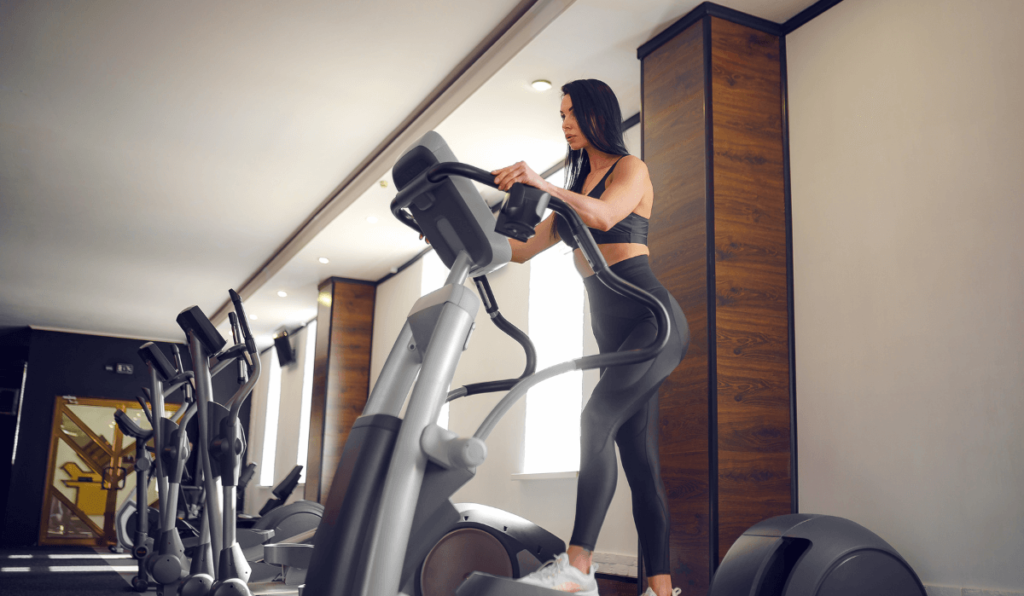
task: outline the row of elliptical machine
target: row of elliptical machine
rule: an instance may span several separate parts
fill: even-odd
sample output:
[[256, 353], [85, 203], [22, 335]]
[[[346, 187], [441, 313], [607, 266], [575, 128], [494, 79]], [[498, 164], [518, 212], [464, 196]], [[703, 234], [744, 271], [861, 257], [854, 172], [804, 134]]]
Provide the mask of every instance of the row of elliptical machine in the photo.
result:
[[[146, 591], [151, 576], [158, 585], [170, 582], [180, 575], [184, 558], [184, 548], [176, 523], [179, 506], [179, 489], [186, 462], [189, 457], [189, 442], [185, 429], [195, 412], [191, 381], [193, 373], [184, 370], [179, 352], [174, 348], [176, 367], [171, 364], [155, 344], [150, 342], [140, 347], [139, 354], [147, 364], [150, 375], [150, 387], [143, 389], [148, 398], [137, 397], [152, 430], [146, 430], [137, 425], [124, 411], [115, 412], [115, 420], [123, 433], [135, 439], [135, 457], [136, 487], [134, 524], [127, 519], [119, 522], [132, 530], [132, 554], [139, 562], [138, 573], [131, 583], [136, 591]], [[151, 476], [155, 477], [159, 502], [159, 529], [155, 540], [149, 537], [148, 489]], [[184, 392], [184, 404], [172, 418], [165, 417], [165, 399], [180, 389]], [[131, 515], [131, 510], [125, 506], [119, 514], [119, 518]], [[146, 445], [151, 439], [153, 443], [153, 458]]]
[[[398, 219], [426, 236], [450, 272], [444, 286], [416, 301], [360, 416], [351, 429], [329, 493], [324, 519], [315, 539], [307, 581], [300, 592], [311, 595], [380, 596], [441, 593], [538, 596], [559, 593], [509, 580], [525, 570], [518, 561], [538, 554], [532, 551], [508, 549], [504, 543], [489, 551], [484, 541], [460, 541], [463, 511], [448, 498], [473, 476], [486, 457], [486, 439], [500, 419], [528, 389], [549, 378], [572, 371], [652, 360], [664, 347], [670, 334], [667, 309], [656, 298], [617, 277], [607, 265], [585, 225], [567, 204], [534, 188], [515, 184], [506, 196], [497, 221], [470, 180], [494, 187], [492, 174], [458, 162], [441, 137], [431, 131], [402, 156], [392, 171], [399, 193], [390, 206]], [[530, 238], [547, 207], [564, 217], [600, 281], [652, 309], [660, 329], [652, 345], [633, 351], [584, 357], [515, 379], [487, 384], [480, 392], [509, 391], [470, 438], [461, 438], [435, 424], [444, 402], [468, 393], [465, 389], [447, 392], [461, 354], [467, 347], [481, 300], [463, 285], [468, 275], [485, 284], [485, 275], [507, 264], [512, 254], [506, 236], [522, 240]], [[473, 572], [490, 565], [492, 559], [504, 559], [505, 577]], [[492, 318], [496, 312], [490, 292], [480, 291]], [[547, 559], [563, 551], [565, 543], [559, 543], [543, 556]]]
[[[197, 452], [204, 488], [203, 545], [209, 538], [211, 565], [195, 566], [180, 585], [179, 596], [207, 596], [252, 595], [246, 582], [271, 580], [281, 574], [281, 569], [264, 559], [264, 549], [269, 544], [282, 541], [308, 541], [320, 523], [324, 509], [318, 502], [300, 501], [275, 507], [245, 529], [238, 529], [237, 492], [246, 448], [244, 432], [239, 421], [239, 413], [259, 377], [261, 369], [259, 354], [239, 296], [233, 289], [228, 291], [235, 311], [229, 314], [234, 342], [230, 347], [198, 306], [187, 308], [178, 315], [177, 322], [186, 334], [193, 363], [199, 432]], [[212, 377], [231, 362], [238, 362], [240, 386], [231, 398], [222, 405], [213, 400]]]
[[[259, 368], [253, 341], [244, 341], [238, 315], [229, 313], [234, 341], [230, 348], [197, 306], [181, 312], [178, 323], [196, 331], [188, 336], [202, 337], [204, 352], [198, 360], [192, 346], [193, 362], [201, 362], [197, 373], [184, 370], [176, 345], [172, 347], [177, 368], [173, 367], [158, 346], [147, 342], [138, 352], [150, 371], [150, 386], [145, 392], [149, 400], [139, 399], [153, 430], [143, 429], [122, 412], [115, 417], [123, 432], [136, 438], [137, 503], [146, 503], [151, 465], [154, 460], [159, 503], [159, 530], [155, 542], [147, 537], [149, 515], [134, 515], [134, 523], [123, 524], [132, 530], [132, 552], [139, 560], [139, 571], [132, 583], [134, 590], [146, 591], [152, 578], [161, 594], [206, 594], [218, 587], [217, 578], [259, 581], [269, 581], [282, 574], [280, 567], [264, 562], [263, 547], [266, 542], [311, 538], [310, 534], [319, 524], [324, 508], [316, 502], [300, 501], [281, 506], [283, 500], [273, 500], [265, 516], [244, 519], [246, 528], [236, 531], [235, 498], [246, 441], [237, 417], [240, 409], [258, 378]], [[224, 406], [213, 401], [212, 378], [234, 362], [238, 363], [238, 389]], [[164, 399], [180, 388], [185, 392], [184, 404], [172, 418], [165, 417]], [[199, 519], [200, 530], [192, 528], [194, 536], [183, 541], [176, 526], [190, 526], [186, 521], [177, 519], [180, 512], [187, 519]], [[190, 467], [194, 485], [185, 493], [181, 481]], [[145, 443], [152, 441], [155, 460], [149, 459]], [[221, 567], [215, 553], [229, 562]], [[282, 483], [282, 495], [291, 484], [287, 481]], [[253, 464], [245, 469], [251, 477]], [[232, 496], [222, 501], [222, 492]], [[191, 496], [182, 504], [181, 495]]]
[[[236, 489], [245, 448], [245, 439], [238, 418], [239, 410], [257, 382], [260, 374], [260, 358], [237, 293], [230, 291], [235, 311], [230, 316], [234, 344], [226, 348], [227, 343], [198, 306], [187, 308], [178, 315], [177, 321], [187, 336], [193, 364], [198, 425], [197, 473], [202, 475], [205, 499], [202, 522], [200, 545], [188, 574], [181, 582], [179, 593], [183, 596], [205, 595], [211, 593], [248, 593], [245, 583], [249, 577], [251, 569], [236, 540]], [[241, 385], [223, 406], [213, 400], [212, 377], [233, 362], [237, 362]], [[233, 586], [226, 591], [222, 592], [224, 585]], [[266, 531], [267, 538], [273, 535], [273, 531]]]

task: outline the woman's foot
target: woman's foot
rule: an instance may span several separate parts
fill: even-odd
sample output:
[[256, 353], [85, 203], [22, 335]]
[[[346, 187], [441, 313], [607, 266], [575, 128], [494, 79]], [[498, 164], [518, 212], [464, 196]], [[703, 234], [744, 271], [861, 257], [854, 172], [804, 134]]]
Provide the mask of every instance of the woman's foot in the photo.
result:
[[[649, 587], [643, 596], [659, 596]], [[671, 591], [671, 596], [678, 596], [682, 592], [681, 588], [676, 588]]]
[[568, 555], [564, 553], [553, 560], [546, 563], [536, 571], [518, 580], [524, 583], [540, 586], [559, 591], [577, 594], [581, 596], [598, 596], [598, 591], [595, 575], [597, 564], [592, 564], [588, 575], [570, 564]]

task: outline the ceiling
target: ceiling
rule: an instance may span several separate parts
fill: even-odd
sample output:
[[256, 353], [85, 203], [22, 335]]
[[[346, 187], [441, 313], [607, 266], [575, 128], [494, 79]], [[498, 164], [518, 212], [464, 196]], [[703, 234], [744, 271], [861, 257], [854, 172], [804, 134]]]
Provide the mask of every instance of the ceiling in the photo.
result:
[[[299, 326], [315, 317], [318, 282], [330, 276], [377, 281], [425, 248], [416, 235], [392, 218], [387, 207], [395, 192], [387, 168], [421, 130], [437, 129], [461, 160], [491, 170], [523, 159], [540, 172], [563, 158], [565, 148], [558, 119], [559, 84], [577, 78], [601, 78], [615, 88], [626, 118], [640, 110], [638, 47], [699, 4], [693, 0], [540, 0], [536, 2], [457, 0], [430, 3], [408, 0], [173, 2], [91, 1], [56, 3], [0, 1], [0, 329], [26, 325], [112, 335], [181, 341], [176, 313], [196, 303], [212, 316], [225, 303], [228, 288], [240, 288], [261, 344], [269, 345], [274, 330]], [[812, 4], [813, 0], [721, 0], [719, 4], [781, 24]], [[534, 79], [550, 79], [557, 87], [541, 94], [528, 85]], [[513, 22], [495, 44], [480, 44]], [[468, 55], [478, 58], [463, 72]]]

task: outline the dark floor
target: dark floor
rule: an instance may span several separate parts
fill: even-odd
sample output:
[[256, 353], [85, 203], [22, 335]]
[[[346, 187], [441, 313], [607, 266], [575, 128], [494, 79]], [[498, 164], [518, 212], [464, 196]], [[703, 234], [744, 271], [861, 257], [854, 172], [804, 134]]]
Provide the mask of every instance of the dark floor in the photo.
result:
[[15, 550], [0, 549], [0, 596], [69, 596], [83, 594], [119, 594], [132, 593], [129, 582], [135, 573], [138, 564], [127, 554], [114, 554], [105, 549], [85, 547], [28, 547]]
[[[114, 554], [104, 547], [27, 547], [14, 550], [0, 548], [0, 596], [63, 596], [108, 594], [113, 595], [135, 594], [130, 585], [131, 579], [136, 575], [137, 563], [127, 554]], [[601, 575], [598, 580], [601, 596], [633, 596], [638, 592], [635, 580]], [[148, 594], [156, 594], [152, 588]]]

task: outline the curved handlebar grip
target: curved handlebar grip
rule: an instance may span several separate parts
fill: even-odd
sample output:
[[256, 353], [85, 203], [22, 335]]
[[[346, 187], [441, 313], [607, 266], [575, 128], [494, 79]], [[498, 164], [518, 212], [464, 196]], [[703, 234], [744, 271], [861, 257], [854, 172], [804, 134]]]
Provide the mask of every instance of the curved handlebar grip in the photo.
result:
[[498, 311], [498, 307], [486, 276], [479, 276], [474, 278], [475, 285], [477, 286], [479, 296], [485, 307], [486, 312], [490, 315]]
[[229, 320], [229, 324], [231, 328], [233, 342], [237, 344], [242, 342], [240, 326], [239, 326], [237, 314], [234, 312], [229, 312], [228, 315]]
[[179, 374], [185, 371], [181, 354], [179, 349], [176, 344], [171, 344], [171, 348], [175, 365], [176, 368]]
[[150, 423], [151, 427], [153, 423], [153, 419], [151, 411], [144, 397], [140, 395], [136, 395], [135, 397]]
[[393, 206], [392, 211], [393, 215], [402, 223], [411, 228], [418, 233], [423, 234], [422, 230], [415, 221], [411, 214], [403, 210], [403, 208], [394, 208]]
[[152, 432], [144, 430], [128, 417], [126, 413], [118, 409], [114, 415], [116, 423], [121, 430], [123, 434], [130, 436], [138, 440], [148, 440]]
[[229, 289], [229, 296], [233, 304], [235, 312], [237, 315], [238, 321], [246, 346], [247, 351], [254, 356], [258, 353], [257, 347], [250, 328], [242, 305], [242, 301], [238, 293], [234, 289]]
[[422, 195], [424, 190], [431, 185], [441, 181], [445, 176], [454, 175], [470, 179], [494, 188], [499, 188], [494, 182], [494, 178], [489, 172], [473, 166], [459, 162], [441, 162], [430, 167], [416, 177], [398, 193], [391, 203], [390, 208], [393, 215], [404, 224], [421, 234], [423, 233], [413, 217], [408, 212], [404, 211], [414, 200]]
[[455, 175], [470, 179], [480, 183], [497, 189], [498, 187], [494, 180], [494, 176], [489, 172], [480, 168], [467, 164], [459, 162], [443, 162], [433, 166], [427, 170], [427, 178], [432, 182], [437, 182], [444, 176], [451, 175]]
[[[236, 312], [229, 312], [228, 315], [234, 344], [237, 345], [242, 342], [241, 333]], [[237, 369], [237, 380], [239, 384], [245, 383], [248, 378], [245, 359], [239, 359], [236, 361]]]

